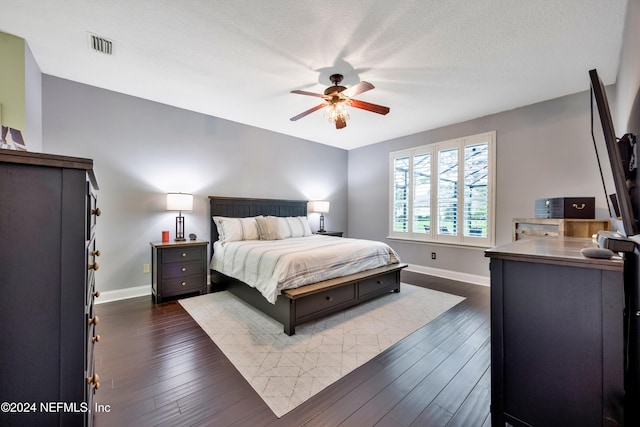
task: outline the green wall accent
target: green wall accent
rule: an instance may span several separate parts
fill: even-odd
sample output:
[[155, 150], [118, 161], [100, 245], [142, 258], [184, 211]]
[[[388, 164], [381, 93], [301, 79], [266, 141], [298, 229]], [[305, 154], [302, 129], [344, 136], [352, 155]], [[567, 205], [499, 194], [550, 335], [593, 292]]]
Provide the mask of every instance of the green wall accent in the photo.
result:
[[0, 118], [2, 125], [21, 130], [25, 130], [25, 124], [26, 120], [25, 115], [26, 108], [25, 91], [25, 40], [21, 38], [8, 34], [0, 32], [0, 58], [2, 58], [2, 67], [0, 67], [0, 92], [1, 116]]

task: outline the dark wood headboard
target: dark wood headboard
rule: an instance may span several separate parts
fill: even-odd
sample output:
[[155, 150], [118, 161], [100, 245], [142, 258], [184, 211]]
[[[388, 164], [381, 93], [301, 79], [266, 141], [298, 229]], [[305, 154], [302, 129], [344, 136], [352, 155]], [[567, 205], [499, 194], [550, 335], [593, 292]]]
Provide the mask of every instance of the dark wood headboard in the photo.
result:
[[210, 204], [211, 243], [213, 252], [213, 243], [218, 240], [218, 233], [217, 228], [212, 218], [213, 216], [236, 217], [234, 218], [256, 216], [260, 215], [285, 217], [294, 216], [307, 216], [307, 201], [293, 200], [263, 199], [225, 197], [209, 196]]

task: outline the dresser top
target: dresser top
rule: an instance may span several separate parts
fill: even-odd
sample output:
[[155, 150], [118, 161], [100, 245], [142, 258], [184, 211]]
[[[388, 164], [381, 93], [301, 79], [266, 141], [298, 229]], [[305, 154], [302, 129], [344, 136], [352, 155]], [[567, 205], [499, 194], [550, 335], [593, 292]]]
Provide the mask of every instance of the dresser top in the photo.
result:
[[82, 169], [88, 172], [93, 185], [97, 188], [97, 184], [93, 170], [93, 160], [91, 159], [67, 156], [30, 152], [4, 149], [0, 149], [0, 162], [22, 164], [26, 165], [63, 168], [72, 169]]
[[84, 158], [57, 155], [13, 150], [2, 149], [0, 152], [0, 161], [4, 162], [28, 164], [60, 167], [84, 169], [88, 170], [93, 168], [93, 160]]
[[623, 271], [624, 262], [621, 257], [616, 255], [611, 259], [601, 259], [587, 258], [580, 253], [581, 248], [598, 247], [590, 238], [576, 238], [564, 237], [555, 238], [542, 237], [520, 240], [486, 250], [485, 257], [509, 260], [572, 266], [605, 270]]

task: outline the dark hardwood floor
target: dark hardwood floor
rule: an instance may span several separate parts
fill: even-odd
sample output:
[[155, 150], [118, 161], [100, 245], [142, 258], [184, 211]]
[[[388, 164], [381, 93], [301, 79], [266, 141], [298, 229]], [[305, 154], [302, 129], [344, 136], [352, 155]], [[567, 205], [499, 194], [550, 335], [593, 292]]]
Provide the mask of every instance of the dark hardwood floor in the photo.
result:
[[175, 300], [154, 306], [150, 296], [97, 305], [96, 310], [100, 318], [98, 330], [102, 338], [96, 347], [96, 371], [100, 376], [100, 387], [94, 399], [105, 410], [94, 415], [96, 427], [156, 426], [375, 426], [490, 426], [490, 339], [489, 288], [403, 271], [401, 281], [466, 297], [464, 301], [327, 388], [283, 417], [278, 419], [197, 324]]

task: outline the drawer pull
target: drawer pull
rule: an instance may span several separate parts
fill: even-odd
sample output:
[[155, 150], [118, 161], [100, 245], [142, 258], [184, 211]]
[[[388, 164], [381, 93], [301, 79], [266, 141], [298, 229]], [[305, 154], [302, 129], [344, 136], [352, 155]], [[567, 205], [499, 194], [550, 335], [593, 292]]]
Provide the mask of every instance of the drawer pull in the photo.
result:
[[182, 281], [181, 284], [181, 286], [186, 286], [187, 282], [186, 281]]
[[186, 272], [187, 270], [187, 268], [186, 267], [182, 267], [181, 270], [181, 272]]
[[97, 271], [99, 268], [99, 264], [96, 262], [92, 264], [89, 264], [88, 269], [88, 270], [92, 270]]
[[88, 321], [88, 325], [94, 324], [92, 325], [98, 325], [99, 321], [99, 317], [98, 316], [94, 316], [94, 318], [89, 318]]
[[98, 390], [100, 386], [99, 380], [99, 376], [98, 374], [94, 374], [92, 377], [88, 377], [87, 380], [87, 384], [92, 384], [92, 387], [96, 390]]
[[97, 335], [93, 337], [92, 336], [91, 340], [93, 343], [97, 343], [99, 342], [101, 338], [100, 335]]
[[182, 253], [181, 254], [182, 257], [186, 257], [187, 255], [188, 254], [184, 252]]
[[587, 204], [583, 203], [580, 205], [579, 205], [576, 203], [575, 203], [571, 206], [574, 206], [572, 207], [578, 210], [581, 210], [585, 208]]
[[332, 302], [333, 300], [334, 299], [330, 296], [327, 296], [326, 299], [328, 302]]
[[93, 256], [99, 257], [101, 254], [102, 253], [98, 250], [94, 250], [93, 252], [92, 250], [90, 254]]
[[92, 215], [99, 216], [101, 215], [101, 211], [100, 208], [95, 208], [97, 209], [92, 209], [91, 212]]

